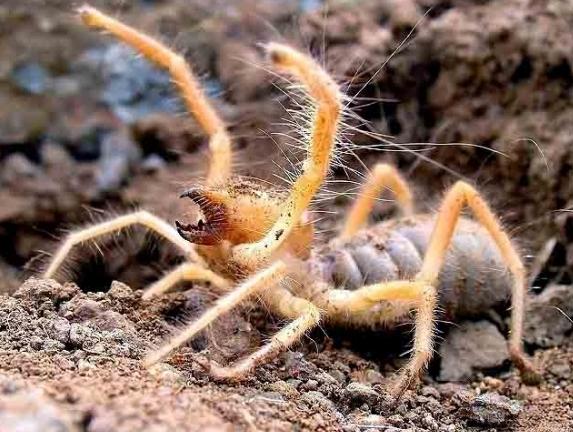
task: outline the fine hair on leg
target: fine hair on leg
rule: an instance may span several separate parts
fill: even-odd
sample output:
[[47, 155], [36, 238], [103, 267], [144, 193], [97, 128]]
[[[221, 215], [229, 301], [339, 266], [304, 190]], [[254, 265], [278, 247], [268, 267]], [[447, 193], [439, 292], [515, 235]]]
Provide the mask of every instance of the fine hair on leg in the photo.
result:
[[184, 252], [187, 258], [199, 263], [203, 263], [203, 259], [196, 253], [193, 245], [181, 238], [175, 229], [163, 220], [152, 214], [146, 211], [136, 211], [86, 228], [71, 232], [64, 241], [53, 257], [44, 273], [43, 277], [48, 278], [54, 277], [57, 271], [71, 251], [74, 246], [90, 241], [92, 241], [104, 235], [119, 231], [134, 225], [141, 225], [163, 237], [175, 245]]
[[413, 195], [407, 183], [397, 170], [393, 166], [383, 163], [379, 163], [373, 168], [358, 195], [345, 221], [340, 237], [344, 239], [352, 236], [365, 225], [368, 217], [371, 212], [378, 197], [385, 188], [388, 188], [393, 194], [400, 209], [405, 216], [411, 216], [414, 212]]
[[336, 84], [323, 68], [311, 58], [288, 46], [272, 42], [265, 47], [274, 68], [279, 72], [292, 77], [303, 86], [315, 106], [307, 155], [300, 175], [293, 184], [288, 197], [282, 206], [278, 218], [262, 239], [254, 243], [236, 246], [233, 251], [234, 259], [244, 267], [253, 270], [261, 267], [283, 243], [293, 228], [299, 222], [314, 196], [326, 178], [333, 149], [337, 135], [342, 107], [342, 96]]

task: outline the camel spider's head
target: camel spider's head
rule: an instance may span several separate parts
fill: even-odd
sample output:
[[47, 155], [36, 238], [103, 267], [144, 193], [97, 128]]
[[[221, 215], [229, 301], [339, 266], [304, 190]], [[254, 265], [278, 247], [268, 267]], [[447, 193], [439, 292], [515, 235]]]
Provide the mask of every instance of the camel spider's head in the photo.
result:
[[[199, 217], [192, 223], [176, 221], [176, 226], [180, 235], [188, 241], [197, 245], [212, 246], [222, 245], [225, 241], [232, 245], [251, 243], [260, 240], [273, 225], [277, 219], [283, 203], [288, 195], [288, 191], [279, 189], [259, 180], [242, 177], [233, 177], [223, 184], [196, 187], [186, 190], [180, 198], [189, 199], [199, 210]], [[285, 243], [285, 247], [294, 252], [298, 256], [306, 256], [313, 236], [312, 225], [305, 216], [294, 228]]]

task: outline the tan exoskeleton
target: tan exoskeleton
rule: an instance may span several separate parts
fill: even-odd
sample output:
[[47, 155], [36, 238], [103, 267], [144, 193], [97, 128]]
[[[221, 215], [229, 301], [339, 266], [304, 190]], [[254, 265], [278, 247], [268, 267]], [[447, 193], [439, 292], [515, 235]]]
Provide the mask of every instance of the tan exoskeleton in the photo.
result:
[[[184, 280], [204, 280], [225, 294], [198, 319], [144, 360], [148, 366], [165, 358], [220, 316], [251, 296], [258, 295], [270, 311], [291, 321], [263, 347], [232, 365], [224, 366], [205, 360], [199, 360], [213, 378], [225, 380], [241, 380], [258, 365], [290, 347], [321, 321], [368, 326], [392, 325], [409, 318], [411, 310], [416, 312], [414, 342], [411, 358], [398, 377], [394, 393], [399, 396], [426, 366], [433, 353], [434, 327], [438, 305], [450, 316], [463, 316], [485, 311], [512, 293], [510, 353], [519, 370], [530, 377], [536, 374], [522, 351], [522, 333], [526, 283], [524, 267], [509, 238], [483, 198], [468, 183], [458, 182], [448, 191], [436, 215], [415, 214], [411, 191], [393, 167], [383, 164], [375, 165], [354, 204], [339, 236], [326, 244], [313, 246], [313, 231], [305, 212], [327, 176], [343, 108], [339, 87], [324, 70], [309, 57], [285, 45], [270, 43], [266, 48], [272, 68], [296, 81], [304, 88], [311, 103], [312, 120], [308, 137], [308, 153], [301, 172], [289, 191], [281, 191], [255, 181], [231, 175], [231, 141], [223, 122], [209, 104], [185, 60], [156, 41], [90, 7], [84, 6], [78, 11], [84, 23], [93, 28], [106, 30], [170, 72], [189, 110], [210, 139], [211, 163], [206, 183], [186, 191], [182, 196], [191, 199], [201, 210], [202, 218], [195, 224], [176, 223], [177, 231], [162, 220], [144, 211], [135, 212], [70, 234], [53, 259], [44, 276], [52, 278], [73, 246], [134, 224], [140, 224], [170, 240], [188, 256], [188, 261], [170, 272], [144, 292], [144, 299], [156, 296]], [[401, 217], [364, 228], [377, 196], [386, 188], [394, 193], [403, 213]], [[466, 205], [472, 210], [477, 222], [459, 216]]]

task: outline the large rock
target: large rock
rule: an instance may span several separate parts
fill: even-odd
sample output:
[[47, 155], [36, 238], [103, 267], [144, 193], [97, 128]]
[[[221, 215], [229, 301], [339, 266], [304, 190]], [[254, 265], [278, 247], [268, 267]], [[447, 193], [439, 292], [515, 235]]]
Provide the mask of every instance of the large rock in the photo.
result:
[[530, 344], [542, 347], [553, 347], [562, 344], [566, 337], [567, 333], [573, 329], [573, 323], [570, 318], [573, 317], [573, 286], [559, 285], [553, 285], [548, 287], [540, 294], [532, 298], [528, 306], [525, 318], [525, 341]]
[[439, 352], [442, 359], [439, 381], [462, 381], [470, 379], [477, 370], [489, 369], [501, 366], [509, 358], [506, 340], [494, 325], [486, 321], [465, 322], [452, 330], [440, 348]]

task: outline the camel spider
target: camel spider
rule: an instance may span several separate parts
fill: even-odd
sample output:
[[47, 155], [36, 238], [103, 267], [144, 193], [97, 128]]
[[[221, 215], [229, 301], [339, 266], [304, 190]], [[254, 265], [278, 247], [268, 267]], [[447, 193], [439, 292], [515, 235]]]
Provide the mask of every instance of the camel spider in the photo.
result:
[[[371, 326], [394, 325], [416, 310], [414, 339], [411, 358], [398, 376], [393, 393], [399, 396], [423, 370], [432, 356], [436, 310], [439, 304], [447, 314], [461, 316], [485, 311], [511, 292], [512, 300], [510, 351], [511, 357], [524, 376], [531, 378], [536, 374], [521, 348], [526, 282], [524, 265], [507, 235], [486, 202], [472, 186], [458, 181], [446, 194], [436, 215], [416, 214], [410, 188], [397, 171], [386, 164], [376, 164], [354, 203], [339, 236], [326, 244], [312, 247], [313, 229], [305, 213], [327, 175], [341, 116], [343, 98], [334, 80], [309, 57], [286, 45], [271, 42], [264, 47], [274, 70], [295, 80], [305, 89], [313, 105], [307, 155], [301, 174], [286, 193], [231, 174], [231, 141], [224, 123], [210, 105], [184, 59], [150, 37], [88, 6], [79, 9], [79, 15], [87, 26], [109, 32], [170, 73], [188, 108], [209, 138], [211, 160], [206, 184], [188, 190], [182, 194], [200, 208], [203, 217], [195, 224], [176, 223], [176, 229], [150, 213], [138, 211], [70, 234], [55, 255], [44, 275], [52, 278], [73, 246], [134, 224], [142, 225], [171, 241], [187, 255], [188, 261], [168, 273], [144, 292], [144, 299], [159, 295], [183, 280], [204, 280], [225, 294], [198, 319], [146, 358], [145, 365], [150, 366], [162, 360], [223, 314], [253, 295], [257, 294], [272, 312], [291, 321], [261, 348], [232, 365], [222, 366], [204, 359], [199, 361], [213, 378], [220, 380], [241, 380], [257, 366], [290, 347], [320, 322]], [[376, 198], [386, 187], [392, 191], [403, 214], [399, 218], [363, 228]], [[466, 206], [472, 210], [476, 221], [459, 215]]]

